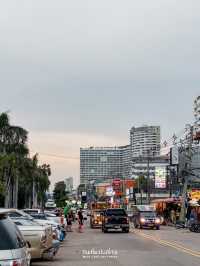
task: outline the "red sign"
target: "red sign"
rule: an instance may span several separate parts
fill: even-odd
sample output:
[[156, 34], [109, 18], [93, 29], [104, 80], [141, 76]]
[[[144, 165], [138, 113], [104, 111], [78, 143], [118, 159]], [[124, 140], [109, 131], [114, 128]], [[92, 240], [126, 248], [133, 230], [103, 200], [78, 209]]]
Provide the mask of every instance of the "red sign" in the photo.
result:
[[113, 192], [114, 191], [116, 196], [121, 196], [122, 194], [122, 186], [121, 185], [122, 183], [120, 179], [116, 179], [114, 180], [113, 180], [112, 184], [113, 188]]

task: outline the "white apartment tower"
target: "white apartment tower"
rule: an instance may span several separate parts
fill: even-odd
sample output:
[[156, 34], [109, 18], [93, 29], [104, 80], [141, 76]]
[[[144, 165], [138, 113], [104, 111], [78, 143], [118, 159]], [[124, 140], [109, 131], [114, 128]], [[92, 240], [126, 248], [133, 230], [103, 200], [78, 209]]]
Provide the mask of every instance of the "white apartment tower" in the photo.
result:
[[198, 131], [200, 131], [200, 96], [199, 96], [195, 99], [194, 104], [194, 108], [195, 124], [195, 129]]
[[150, 153], [155, 156], [159, 156], [160, 154], [161, 135], [160, 132], [160, 126], [151, 126], [143, 125], [145, 126], [137, 127], [133, 127], [130, 131], [130, 140], [131, 152], [132, 158], [137, 157], [143, 156], [147, 156]]

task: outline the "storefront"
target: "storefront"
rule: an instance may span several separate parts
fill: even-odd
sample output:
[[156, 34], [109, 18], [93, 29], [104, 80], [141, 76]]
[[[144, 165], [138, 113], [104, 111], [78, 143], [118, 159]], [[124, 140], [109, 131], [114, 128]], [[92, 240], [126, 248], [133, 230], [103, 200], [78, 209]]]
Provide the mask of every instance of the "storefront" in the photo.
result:
[[154, 206], [158, 215], [163, 217], [164, 219], [164, 224], [167, 224], [171, 222], [174, 223], [179, 220], [181, 209], [182, 199], [181, 197], [177, 198], [173, 198], [159, 199], [153, 200], [151, 204]]

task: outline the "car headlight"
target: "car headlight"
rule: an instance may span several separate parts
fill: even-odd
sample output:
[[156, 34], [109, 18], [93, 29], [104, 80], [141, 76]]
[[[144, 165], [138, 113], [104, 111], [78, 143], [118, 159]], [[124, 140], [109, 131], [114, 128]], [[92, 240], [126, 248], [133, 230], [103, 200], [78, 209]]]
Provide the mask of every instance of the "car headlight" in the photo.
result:
[[141, 223], [145, 223], [146, 221], [146, 219], [145, 218], [141, 218], [140, 221]]
[[155, 222], [156, 224], [160, 224], [161, 222], [162, 221], [158, 218], [156, 218]]

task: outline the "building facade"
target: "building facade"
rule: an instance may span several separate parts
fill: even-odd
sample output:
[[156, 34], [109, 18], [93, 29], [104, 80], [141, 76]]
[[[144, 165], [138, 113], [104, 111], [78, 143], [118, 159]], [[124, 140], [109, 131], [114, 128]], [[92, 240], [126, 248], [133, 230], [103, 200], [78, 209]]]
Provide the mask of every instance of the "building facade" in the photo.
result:
[[194, 126], [194, 140], [198, 140], [199, 142], [200, 138], [200, 96], [199, 96], [195, 99], [194, 104], [194, 115], [195, 119]]
[[126, 179], [130, 178], [131, 174], [131, 146], [129, 145], [125, 145], [127, 146], [123, 146], [119, 147], [121, 151], [121, 170], [122, 176], [125, 180]]
[[66, 178], [64, 181], [66, 186], [66, 192], [67, 192], [71, 193], [73, 190], [73, 177], [68, 177], [70, 178]]
[[132, 127], [130, 131], [130, 138], [131, 154], [132, 158], [134, 157], [147, 156], [149, 152], [150, 151], [154, 153], [154, 156], [159, 156], [160, 154], [160, 147], [161, 139], [160, 126], [150, 126], [144, 125], [146, 126], [138, 127]]
[[80, 148], [80, 184], [87, 184], [93, 180], [98, 181], [105, 181], [110, 179], [121, 178], [127, 178], [130, 171], [130, 147], [128, 144], [127, 146], [115, 147], [100, 147]]
[[151, 187], [151, 192], [163, 192], [168, 190], [168, 175], [169, 159], [165, 157], [154, 157], [150, 158], [145, 157], [135, 158], [132, 162], [131, 174], [133, 179], [137, 179], [139, 177], [144, 177], [146, 180], [148, 176], [149, 176]]

